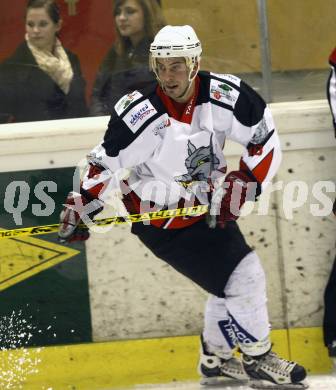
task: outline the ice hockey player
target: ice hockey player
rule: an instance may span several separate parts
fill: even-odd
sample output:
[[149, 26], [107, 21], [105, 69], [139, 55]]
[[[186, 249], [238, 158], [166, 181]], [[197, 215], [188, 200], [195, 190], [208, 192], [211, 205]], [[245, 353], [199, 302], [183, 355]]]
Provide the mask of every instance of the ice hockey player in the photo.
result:
[[332, 117], [333, 129], [334, 127], [335, 135], [336, 138], [336, 47], [332, 52], [329, 57], [329, 63], [331, 68], [327, 83], [327, 96], [329, 104]]
[[[229, 378], [239, 381], [249, 379], [252, 386], [259, 388], [303, 389], [306, 372], [302, 366], [282, 358], [272, 351], [264, 272], [258, 256], [247, 244], [236, 222], [241, 208], [246, 200], [255, 200], [277, 171], [281, 158], [280, 144], [270, 111], [261, 97], [243, 81], [232, 75], [200, 71], [201, 44], [191, 26], [166, 26], [158, 32], [150, 47], [150, 62], [159, 84], [149, 90], [135, 91], [121, 98], [115, 106], [103, 141], [88, 156], [88, 168], [78, 191], [69, 194], [60, 218], [59, 238], [64, 242], [85, 239], [89, 236], [78, 226], [81, 220], [93, 217], [102, 207], [109, 191], [123, 192], [123, 201], [129, 213], [139, 213], [157, 208], [172, 208], [203, 204], [210, 206], [208, 216], [178, 217], [133, 224], [131, 230], [154, 254], [211, 294], [206, 304], [204, 329], [201, 338], [201, 351], [199, 371], [203, 379], [216, 377]], [[226, 174], [227, 166], [223, 152], [226, 138], [245, 146], [239, 168]], [[238, 346], [243, 358], [234, 357], [232, 351]]]

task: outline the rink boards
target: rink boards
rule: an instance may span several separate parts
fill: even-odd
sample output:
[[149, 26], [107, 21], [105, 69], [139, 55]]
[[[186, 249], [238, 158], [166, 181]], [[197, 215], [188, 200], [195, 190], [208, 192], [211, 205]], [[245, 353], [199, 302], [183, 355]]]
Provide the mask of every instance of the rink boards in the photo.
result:
[[[115, 228], [105, 234], [94, 233], [86, 245], [64, 246], [57, 243], [55, 235], [9, 239], [8, 243], [0, 242], [4, 267], [1, 271], [0, 290], [0, 312], [2, 318], [13, 310], [27, 320], [35, 331], [33, 337], [27, 337], [23, 347], [41, 346], [40, 350], [28, 348], [32, 367], [36, 367], [37, 373], [26, 375], [25, 386], [42, 386], [63, 389], [71, 385], [79, 389], [94, 389], [145, 383], [167, 383], [176, 380], [195, 380], [198, 351], [197, 335], [201, 330], [206, 293], [158, 260], [132, 236], [127, 226]], [[323, 309], [323, 290], [334, 258], [335, 222], [331, 215], [311, 217], [311, 206], [318, 203], [312, 192], [316, 181], [335, 182], [336, 151], [327, 101], [278, 103], [271, 106], [284, 151], [283, 163], [275, 181], [282, 184], [282, 190], [270, 194], [270, 206], [265, 215], [260, 215], [263, 210], [256, 206], [251, 215], [241, 218], [240, 225], [249, 243], [257, 249], [267, 274], [270, 318], [273, 330], [272, 335], [276, 351], [305, 365], [314, 373], [329, 372], [331, 365], [322, 343], [321, 328]], [[20, 182], [21, 193], [31, 195], [24, 211], [15, 213], [17, 218], [22, 217], [23, 227], [57, 223], [60, 209], [66, 193], [71, 188], [73, 167], [102, 138], [108, 117], [1, 125], [0, 137], [1, 195], [5, 197], [5, 190], [14, 181]], [[41, 181], [57, 182], [57, 192], [46, 191], [55, 203], [55, 210], [49, 215], [33, 215], [33, 207], [42, 203], [35, 193]], [[303, 205], [292, 209], [292, 219], [287, 217], [285, 190], [292, 181], [302, 181], [309, 198]], [[236, 166], [242, 148], [229, 143], [225, 148], [229, 167]], [[15, 228], [14, 214], [4, 210], [1, 216], [2, 228]], [[3, 352], [3, 364], [14, 364], [12, 357], [21, 351]], [[25, 335], [29, 335], [29, 328], [21, 329]]]
[[[121, 341], [73, 345], [43, 348], [39, 351], [35, 349], [29, 350], [30, 361], [37, 357], [40, 361], [35, 367], [37, 372], [27, 376], [24, 389], [37, 390], [50, 388], [55, 389], [100, 390], [114, 387], [118, 388], [136, 385], [154, 384], [189, 381], [198, 379], [196, 370], [199, 346], [198, 336], [184, 336], [167, 338]], [[307, 368], [309, 374], [331, 373], [332, 365], [322, 344], [321, 328], [301, 328], [303, 329], [279, 330], [272, 331], [272, 341], [274, 345], [274, 350], [287, 359], [297, 360]], [[15, 357], [7, 359], [11, 361], [20, 357], [20, 351], [9, 352]]]

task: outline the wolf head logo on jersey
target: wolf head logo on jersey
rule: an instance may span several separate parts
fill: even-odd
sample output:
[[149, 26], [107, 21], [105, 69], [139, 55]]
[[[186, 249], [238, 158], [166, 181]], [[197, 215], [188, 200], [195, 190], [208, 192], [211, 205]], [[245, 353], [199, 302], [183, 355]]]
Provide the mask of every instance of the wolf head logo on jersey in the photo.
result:
[[185, 165], [187, 169], [188, 173], [180, 176], [175, 176], [175, 181], [182, 185], [182, 186], [186, 188], [193, 184], [193, 182], [198, 181], [207, 181], [211, 177], [211, 173], [218, 168], [220, 162], [213, 152], [212, 141], [212, 135], [211, 137], [209, 146], [204, 146], [197, 148], [189, 139], [188, 144], [188, 156], [185, 161]]

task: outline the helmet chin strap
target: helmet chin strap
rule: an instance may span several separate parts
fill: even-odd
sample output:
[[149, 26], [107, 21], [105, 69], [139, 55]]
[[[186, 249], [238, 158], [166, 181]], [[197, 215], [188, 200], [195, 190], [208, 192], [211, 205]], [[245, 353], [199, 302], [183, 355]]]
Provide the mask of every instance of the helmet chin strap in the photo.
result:
[[[189, 82], [186, 88], [181, 95], [176, 98], [181, 99], [183, 99], [189, 92], [195, 78], [199, 70], [200, 64], [199, 59], [197, 62], [197, 68], [193, 77], [191, 77], [192, 72], [193, 74], [195, 64], [194, 63], [190, 57], [188, 58], [189, 57], [185, 58], [187, 66], [188, 66], [190, 70], [189, 71], [188, 80]], [[153, 71], [158, 82], [161, 88], [164, 90], [164, 87], [161, 80], [160, 80], [156, 67], [156, 60], [157, 59], [154, 58], [150, 59], [150, 66]]]
[[190, 69], [188, 77], [189, 82], [188, 85], [184, 91], [179, 97], [178, 95], [178, 99], [183, 99], [189, 92], [193, 84], [193, 82], [198, 72], [199, 68], [199, 60], [197, 63], [197, 68], [193, 77], [191, 77], [191, 75], [194, 70], [194, 64], [190, 58], [186, 58], [186, 62], [188, 59], [189, 64], [188, 65]]
[[190, 82], [189, 80], [189, 83], [185, 90], [184, 91], [181, 95], [176, 98], [181, 99], [182, 99], [188, 94], [193, 83], [193, 78]]

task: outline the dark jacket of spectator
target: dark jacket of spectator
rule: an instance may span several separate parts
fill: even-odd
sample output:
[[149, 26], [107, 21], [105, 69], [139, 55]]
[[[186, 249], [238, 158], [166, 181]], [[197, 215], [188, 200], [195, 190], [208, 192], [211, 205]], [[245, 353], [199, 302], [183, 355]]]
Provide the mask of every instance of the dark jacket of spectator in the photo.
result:
[[155, 75], [149, 70], [148, 59], [148, 52], [151, 41], [145, 37], [134, 49], [130, 44], [123, 55], [118, 55], [114, 46], [109, 51], [103, 61], [98, 72], [93, 89], [91, 100], [90, 111], [91, 115], [106, 115], [110, 114], [111, 110], [119, 98], [125, 94], [136, 89], [142, 88], [151, 83], [155, 83]]
[[35, 59], [26, 42], [23, 42], [16, 50], [13, 55], [4, 61], [0, 66], [0, 120], [3, 124], [9, 121], [20, 122], [71, 118], [87, 116], [88, 112], [85, 100], [85, 82], [82, 76], [79, 60], [76, 55], [66, 49], [65, 50], [70, 62], [73, 72], [73, 78], [70, 84], [69, 92], [66, 95], [61, 88], [56, 84], [50, 76], [39, 67]]
[[115, 104], [122, 96], [137, 89], [143, 88], [148, 85], [155, 82], [155, 76], [149, 69], [149, 58], [148, 56], [150, 45], [153, 40], [155, 35], [165, 24], [165, 20], [163, 16], [162, 11], [157, 0], [115, 0], [113, 10], [116, 37], [114, 42], [100, 66], [98, 71], [92, 93], [90, 105], [90, 115], [110, 115]]

